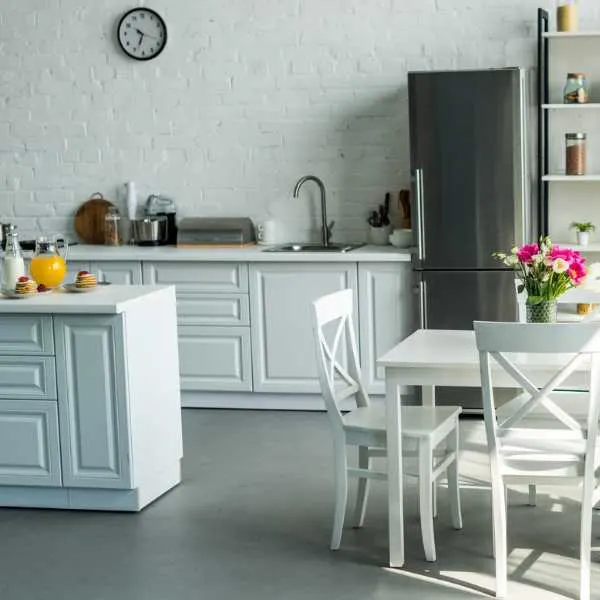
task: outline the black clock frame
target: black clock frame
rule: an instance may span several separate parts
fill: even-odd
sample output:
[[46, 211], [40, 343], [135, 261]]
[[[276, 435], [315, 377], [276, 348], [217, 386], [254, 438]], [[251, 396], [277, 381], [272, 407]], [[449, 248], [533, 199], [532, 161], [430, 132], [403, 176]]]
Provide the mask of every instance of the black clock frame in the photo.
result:
[[[146, 61], [151, 60], [159, 56], [163, 51], [167, 45], [168, 35], [166, 23], [162, 16], [159, 13], [152, 9], [141, 6], [130, 9], [122, 16], [117, 26], [117, 40], [124, 53], [130, 58], [140, 61]], [[158, 52], [151, 56], [143, 57], [133, 55], [129, 53], [122, 43], [119, 34], [123, 23], [128, 16], [139, 11], [144, 11], [155, 16], [162, 24], [164, 31], [164, 41]]]

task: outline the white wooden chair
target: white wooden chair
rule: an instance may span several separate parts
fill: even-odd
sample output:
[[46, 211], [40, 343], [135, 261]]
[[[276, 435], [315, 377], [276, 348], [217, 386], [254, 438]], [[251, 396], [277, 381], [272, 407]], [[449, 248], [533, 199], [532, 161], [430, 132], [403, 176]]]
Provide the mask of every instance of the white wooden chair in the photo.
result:
[[[333, 435], [335, 474], [335, 500], [334, 521], [330, 547], [334, 550], [340, 547], [347, 502], [349, 476], [359, 478], [355, 518], [355, 527], [361, 527], [364, 522], [370, 479], [387, 479], [387, 474], [371, 469], [371, 457], [386, 455], [386, 433], [385, 406], [372, 405], [362, 382], [353, 323], [353, 290], [347, 289], [323, 297], [314, 302], [313, 323], [320, 383]], [[427, 561], [436, 561], [433, 523], [434, 515], [434, 486], [442, 474], [447, 473], [453, 526], [457, 529], [462, 528], [458, 478], [458, 416], [461, 411], [460, 407], [402, 407], [402, 440], [411, 439], [418, 441], [420, 512], [424, 551]], [[347, 462], [346, 446], [358, 446], [358, 468], [350, 468]], [[350, 400], [353, 406], [349, 412], [344, 413]], [[341, 357], [344, 353], [347, 367], [342, 366]], [[329, 344], [325, 328], [333, 340]]]
[[[598, 448], [598, 433], [600, 366], [600, 324], [536, 324], [475, 322], [474, 326], [480, 360], [485, 424], [491, 470], [493, 515], [494, 551], [496, 566], [496, 596], [505, 597], [507, 590], [506, 486], [510, 484], [581, 486], [580, 577], [580, 600], [590, 600], [590, 571], [592, 508], [600, 498], [600, 490], [596, 481], [596, 471], [599, 465]], [[553, 398], [552, 391], [569, 384], [568, 379], [576, 369], [587, 369], [588, 380], [581, 386], [584, 390], [576, 395], [587, 394], [587, 413], [583, 423], [568, 412], [569, 403], [560, 402], [560, 392]], [[515, 365], [512, 353], [519, 353], [519, 361], [526, 361], [528, 354], [560, 355], [553, 358], [557, 370], [541, 387], [526, 374], [527, 368]], [[497, 411], [494, 404], [493, 373], [494, 363], [498, 364], [504, 376], [508, 375], [525, 391]]]

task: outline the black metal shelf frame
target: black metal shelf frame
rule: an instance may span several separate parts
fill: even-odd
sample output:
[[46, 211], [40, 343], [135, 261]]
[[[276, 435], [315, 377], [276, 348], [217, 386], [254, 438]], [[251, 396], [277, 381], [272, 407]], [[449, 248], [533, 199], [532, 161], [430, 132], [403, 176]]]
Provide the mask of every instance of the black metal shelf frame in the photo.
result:
[[548, 182], [543, 180], [543, 176], [547, 175], [549, 167], [548, 142], [549, 111], [543, 109], [542, 104], [549, 104], [549, 45], [548, 38], [543, 35], [549, 31], [549, 12], [539, 7], [538, 11], [537, 32], [538, 36], [537, 43], [537, 119], [538, 123], [537, 142], [537, 173], [538, 211], [538, 235], [548, 235], [549, 228], [548, 205]]

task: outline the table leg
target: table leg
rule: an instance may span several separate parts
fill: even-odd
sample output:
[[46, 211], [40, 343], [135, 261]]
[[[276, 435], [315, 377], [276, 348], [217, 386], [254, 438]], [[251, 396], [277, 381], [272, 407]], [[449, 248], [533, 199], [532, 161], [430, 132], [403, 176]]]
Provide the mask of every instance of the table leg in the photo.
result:
[[386, 414], [387, 448], [388, 490], [389, 566], [394, 567], [402, 567], [404, 563], [404, 533], [403, 510], [403, 472], [401, 438], [401, 407], [400, 382], [392, 369], [388, 367], [385, 372], [386, 380]]
[[428, 407], [435, 407], [435, 386], [422, 386], [422, 405]]

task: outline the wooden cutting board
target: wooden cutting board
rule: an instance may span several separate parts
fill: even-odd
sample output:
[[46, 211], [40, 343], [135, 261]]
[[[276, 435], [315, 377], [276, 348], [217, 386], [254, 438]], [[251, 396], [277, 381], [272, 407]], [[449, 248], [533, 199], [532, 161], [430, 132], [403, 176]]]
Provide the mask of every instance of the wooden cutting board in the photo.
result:
[[81, 241], [88, 244], [105, 244], [105, 234], [104, 230], [105, 224], [105, 217], [111, 207], [115, 207], [112, 203], [104, 198], [101, 193], [95, 193], [85, 202], [80, 206], [76, 213], [74, 221], [74, 227], [77, 234]]

